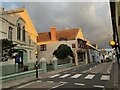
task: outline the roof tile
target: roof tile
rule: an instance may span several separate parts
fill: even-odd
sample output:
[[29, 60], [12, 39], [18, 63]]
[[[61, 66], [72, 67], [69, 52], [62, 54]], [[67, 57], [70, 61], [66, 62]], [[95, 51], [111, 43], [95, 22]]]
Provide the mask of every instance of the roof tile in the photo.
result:
[[[76, 38], [78, 33], [79, 29], [69, 29], [65, 30], [62, 30], [56, 31], [57, 35], [57, 40], [62, 39], [72, 40]], [[51, 36], [50, 32], [44, 32], [42, 33], [38, 33], [38, 37], [37, 40], [38, 42], [49, 41], [51, 40]]]

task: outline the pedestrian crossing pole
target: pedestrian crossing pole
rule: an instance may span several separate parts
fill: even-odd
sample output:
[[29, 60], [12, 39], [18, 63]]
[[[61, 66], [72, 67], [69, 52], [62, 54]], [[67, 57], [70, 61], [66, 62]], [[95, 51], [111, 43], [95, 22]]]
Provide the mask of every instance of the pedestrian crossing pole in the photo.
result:
[[36, 58], [36, 62], [35, 66], [36, 70], [36, 78], [38, 78], [38, 59], [37, 58], [38, 52], [37, 51], [35, 52]]

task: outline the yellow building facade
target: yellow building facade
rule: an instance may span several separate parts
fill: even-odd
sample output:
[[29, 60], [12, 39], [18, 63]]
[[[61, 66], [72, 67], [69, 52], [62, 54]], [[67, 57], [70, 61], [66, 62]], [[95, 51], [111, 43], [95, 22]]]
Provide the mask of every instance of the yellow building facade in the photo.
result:
[[[37, 52], [37, 37], [38, 35], [36, 30], [27, 12], [25, 8], [17, 8], [19, 9], [9, 10], [1, 10], [0, 15], [1, 16], [0, 19], [1, 26], [0, 27], [3, 27], [0, 30], [0, 35], [1, 35], [0, 39], [7, 39], [12, 41], [16, 44], [17, 44], [16, 48], [19, 49], [19, 53], [21, 57], [22, 61], [22, 67], [19, 68], [20, 69], [21, 69], [26, 65], [27, 65], [29, 69], [33, 69], [34, 67], [35, 62], [36, 58], [35, 54], [34, 53], [36, 50]], [[16, 72], [15, 69], [15, 60], [9, 60], [5, 62], [1, 62], [0, 63], [2, 63], [2, 67], [3, 75], [5, 75], [17, 72], [18, 71], [18, 67], [18, 63], [16, 63]], [[8, 71], [10, 72], [7, 72]]]

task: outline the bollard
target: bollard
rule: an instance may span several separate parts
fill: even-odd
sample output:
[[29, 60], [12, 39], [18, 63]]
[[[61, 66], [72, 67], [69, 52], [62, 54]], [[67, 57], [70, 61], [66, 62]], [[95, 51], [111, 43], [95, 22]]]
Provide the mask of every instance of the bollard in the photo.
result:
[[46, 59], [44, 58], [43, 57], [40, 61], [41, 65], [41, 69], [42, 68], [44, 72], [48, 72], [47, 71]]
[[55, 56], [52, 60], [53, 62], [53, 67], [55, 71], [57, 68], [57, 58]]

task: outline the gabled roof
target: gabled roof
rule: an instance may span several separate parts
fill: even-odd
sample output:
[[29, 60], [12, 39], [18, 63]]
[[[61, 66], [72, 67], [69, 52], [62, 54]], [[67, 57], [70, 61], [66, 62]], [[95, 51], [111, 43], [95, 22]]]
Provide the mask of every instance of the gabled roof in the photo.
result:
[[[57, 38], [58, 41], [62, 39], [71, 40], [75, 40], [79, 31], [79, 29], [75, 28], [77, 29], [72, 29], [62, 30], [56, 31], [57, 36], [56, 34]], [[41, 33], [38, 33], [38, 37], [37, 40], [38, 42], [51, 41], [51, 33], [49, 32], [45, 32]]]
[[8, 11], [3, 10], [5, 11], [0, 11], [0, 14], [4, 16], [5, 15], [10, 15], [8, 14], [16, 15], [16, 14], [20, 16], [20, 18], [21, 18], [25, 21], [26, 25], [25, 24], [26, 30], [30, 35], [30, 38], [34, 41], [36, 42], [36, 38], [34, 37], [38, 36], [38, 34], [29, 16], [25, 8], [19, 8], [12, 10], [6, 10]]
[[6, 10], [0, 10], [0, 14], [4, 15], [5, 14], [12, 14], [22, 12], [26, 9], [24, 8], [16, 8], [18, 9], [8, 10], [4, 11]]

